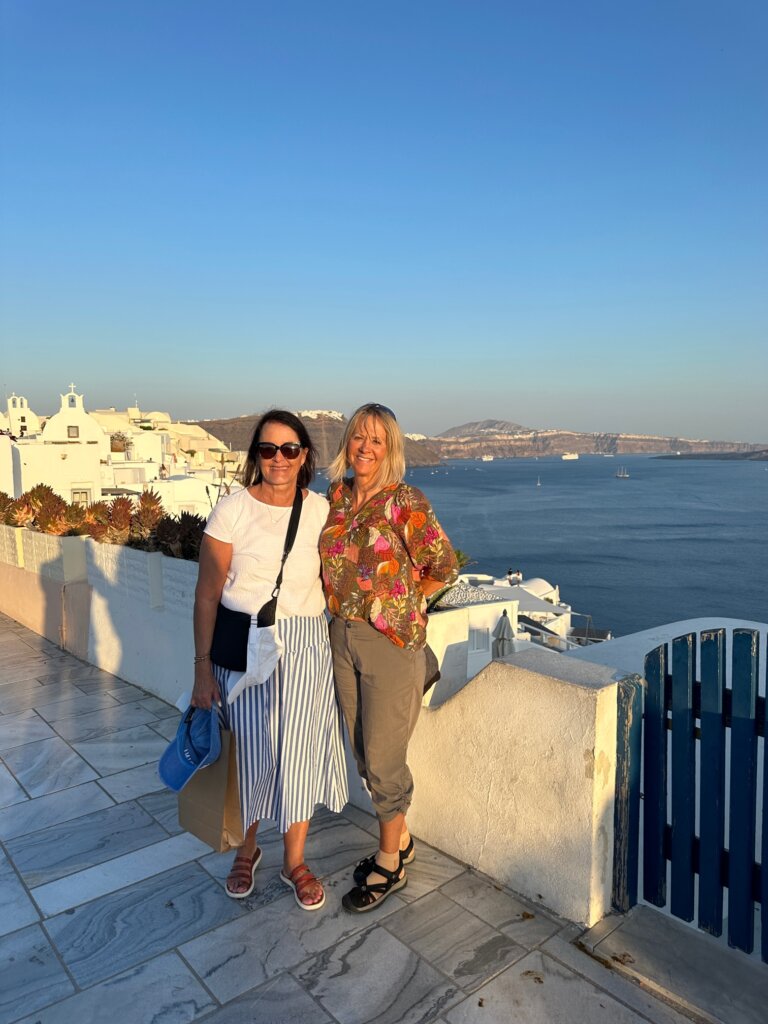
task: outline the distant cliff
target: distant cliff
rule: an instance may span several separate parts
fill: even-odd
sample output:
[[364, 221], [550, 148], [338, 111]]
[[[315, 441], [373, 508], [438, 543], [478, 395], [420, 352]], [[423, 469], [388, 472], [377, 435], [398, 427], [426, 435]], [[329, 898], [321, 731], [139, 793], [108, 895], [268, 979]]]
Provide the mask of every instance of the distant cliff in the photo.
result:
[[497, 458], [552, 456], [570, 452], [581, 454], [657, 454], [735, 452], [751, 452], [763, 447], [745, 443], [686, 439], [655, 436], [615, 434], [588, 434], [565, 431], [549, 430], [517, 435], [486, 435], [475, 437], [430, 438], [428, 444], [445, 459], [477, 458], [483, 455], [491, 455]]
[[609, 433], [582, 433], [564, 430], [535, 430], [505, 421], [484, 420], [450, 428], [437, 437], [427, 438], [427, 444], [446, 459], [473, 458], [488, 455], [500, 458], [562, 455], [566, 451], [580, 454], [641, 454], [714, 453], [718, 452], [749, 453], [764, 449], [765, 445], [742, 442], [717, 441], [637, 434]]
[[[507, 420], [487, 419], [450, 428], [438, 436], [415, 440], [406, 436], [406, 459], [409, 466], [433, 465], [444, 459], [478, 458], [484, 454], [498, 458], [557, 456], [569, 451], [584, 454], [665, 454], [754, 453], [765, 449], [765, 444], [680, 438], [651, 435], [615, 433], [582, 433], [557, 429], [535, 430]], [[341, 413], [328, 410], [299, 412], [319, 452], [318, 465], [325, 468], [335, 456], [347, 421]], [[239, 417], [199, 421], [199, 425], [235, 450], [246, 451], [260, 412]]]
[[[312, 439], [318, 450], [318, 465], [324, 469], [337, 454], [347, 420], [339, 413], [328, 410], [315, 411], [302, 411], [298, 413], [305, 424]], [[234, 450], [243, 451], [247, 450], [256, 424], [262, 413], [256, 413], [235, 418], [198, 421], [200, 426]], [[406, 437], [405, 444], [407, 465], [412, 466], [434, 465], [440, 462], [440, 456], [430, 442], [416, 442]]]

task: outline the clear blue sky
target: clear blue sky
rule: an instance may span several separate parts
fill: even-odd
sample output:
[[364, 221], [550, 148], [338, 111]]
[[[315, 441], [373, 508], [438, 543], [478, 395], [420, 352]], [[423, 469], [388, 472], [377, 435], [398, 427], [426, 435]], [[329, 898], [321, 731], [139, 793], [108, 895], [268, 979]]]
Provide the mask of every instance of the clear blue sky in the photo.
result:
[[365, 400], [393, 405], [406, 429], [435, 432], [474, 418], [506, 418], [529, 425], [768, 441], [768, 10], [765, 0], [629, 0], [260, 2], [255, 0], [1, 0], [0, 387], [26, 395], [38, 412], [51, 412], [72, 379], [90, 407], [139, 403], [184, 417], [239, 415], [273, 404], [349, 411]]

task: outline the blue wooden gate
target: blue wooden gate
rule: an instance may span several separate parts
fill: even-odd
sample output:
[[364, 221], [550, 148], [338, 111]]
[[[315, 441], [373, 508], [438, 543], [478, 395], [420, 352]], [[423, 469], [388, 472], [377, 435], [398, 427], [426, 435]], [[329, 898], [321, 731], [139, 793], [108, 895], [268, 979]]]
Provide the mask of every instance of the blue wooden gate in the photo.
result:
[[713, 630], [685, 635], [653, 650], [645, 657], [645, 688], [630, 681], [620, 688], [614, 871], [614, 907], [624, 912], [638, 901], [641, 814], [642, 818], [642, 899], [656, 905], [718, 937], [723, 931], [725, 889], [728, 909], [727, 937], [729, 945], [750, 954], [754, 947], [755, 903], [761, 904], [761, 959], [768, 963], [768, 871], [761, 866], [768, 864], [768, 757], [762, 757], [762, 780], [758, 780], [758, 747], [765, 744], [765, 698], [758, 693], [759, 632], [734, 628], [730, 640], [730, 687], [727, 683], [726, 629]]

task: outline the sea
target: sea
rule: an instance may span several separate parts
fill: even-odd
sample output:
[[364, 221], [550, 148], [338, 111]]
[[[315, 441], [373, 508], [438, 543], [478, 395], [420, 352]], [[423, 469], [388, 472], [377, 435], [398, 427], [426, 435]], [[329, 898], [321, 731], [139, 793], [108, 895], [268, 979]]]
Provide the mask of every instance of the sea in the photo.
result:
[[[561, 599], [575, 610], [574, 626], [588, 623], [619, 636], [680, 619], [712, 616], [768, 621], [768, 464], [762, 462], [671, 459], [633, 456], [583, 456], [571, 462], [555, 457], [533, 459], [459, 460], [407, 471], [407, 481], [425, 492], [452, 542], [472, 559], [468, 570], [504, 577], [509, 569], [522, 571], [525, 578], [542, 577], [560, 588]], [[619, 467], [626, 467], [627, 478], [616, 477]]]

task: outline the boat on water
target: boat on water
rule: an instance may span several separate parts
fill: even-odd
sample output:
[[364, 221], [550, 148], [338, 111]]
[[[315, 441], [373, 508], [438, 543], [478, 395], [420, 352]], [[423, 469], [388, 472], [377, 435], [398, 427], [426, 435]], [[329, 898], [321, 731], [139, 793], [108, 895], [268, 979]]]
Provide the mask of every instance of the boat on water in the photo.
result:
[[485, 454], [481, 456], [481, 461], [486, 462], [491, 462], [494, 460], [494, 456], [489, 454]]
[[616, 478], [621, 479], [629, 479], [630, 475], [627, 466], [620, 466], [615, 474]]
[[541, 484], [540, 475], [537, 479], [536, 488], [541, 487]]
[[579, 459], [578, 453], [572, 452], [566, 452], [561, 455], [561, 459], [564, 461], [570, 461]]

